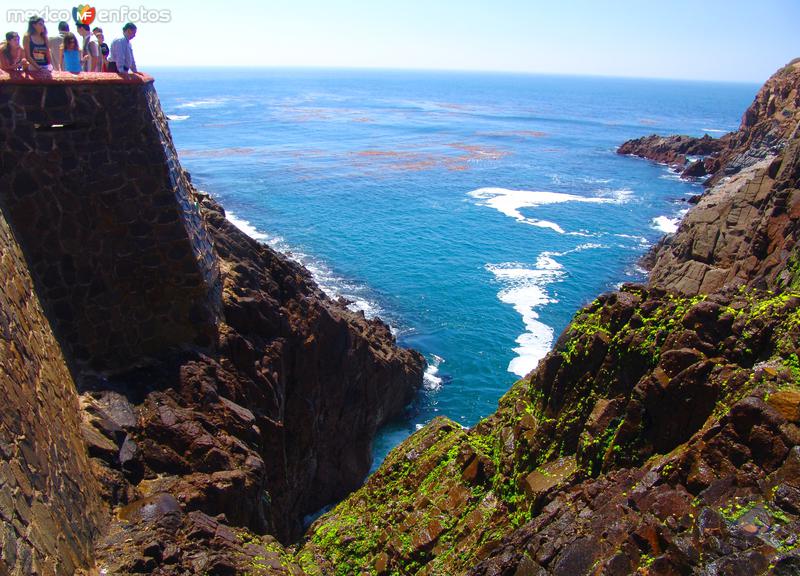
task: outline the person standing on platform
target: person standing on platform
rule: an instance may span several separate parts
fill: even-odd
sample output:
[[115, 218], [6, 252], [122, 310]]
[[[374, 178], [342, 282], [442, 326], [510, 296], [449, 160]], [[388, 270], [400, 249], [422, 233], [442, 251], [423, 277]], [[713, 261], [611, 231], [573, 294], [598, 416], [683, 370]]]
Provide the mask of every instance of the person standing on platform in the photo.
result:
[[61, 61], [60, 70], [77, 74], [83, 71], [83, 62], [86, 58], [80, 48], [77, 37], [71, 33], [66, 33], [63, 39], [63, 45], [61, 53]]
[[97, 41], [102, 61], [102, 72], [108, 72], [108, 59], [110, 52], [109, 45], [105, 43], [103, 30], [99, 27], [95, 27], [92, 31]]
[[69, 25], [66, 21], [60, 21], [58, 27], [59, 35], [48, 39], [48, 45], [51, 51], [52, 59], [53, 69], [57, 71], [62, 69], [61, 64], [62, 59], [61, 54], [64, 36], [70, 32]]
[[102, 71], [102, 61], [98, 45], [94, 37], [91, 32], [89, 25], [85, 24], [77, 24], [77, 31], [83, 39], [82, 51], [83, 55], [83, 70], [87, 72], [98, 72]]
[[137, 28], [135, 24], [128, 22], [123, 28], [123, 37], [115, 39], [112, 43], [110, 48], [109, 65], [109, 72], [125, 73], [125, 74], [138, 72], [130, 41], [136, 36]]

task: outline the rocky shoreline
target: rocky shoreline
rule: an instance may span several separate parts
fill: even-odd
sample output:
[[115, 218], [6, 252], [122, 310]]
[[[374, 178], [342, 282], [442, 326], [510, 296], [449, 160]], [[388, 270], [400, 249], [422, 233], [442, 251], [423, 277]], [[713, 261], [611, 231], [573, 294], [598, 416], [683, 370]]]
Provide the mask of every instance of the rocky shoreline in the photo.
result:
[[799, 58], [793, 60], [773, 75], [760, 90], [751, 106], [745, 111], [739, 129], [717, 139], [707, 135], [700, 138], [685, 135], [663, 136], [655, 134], [625, 142], [617, 150], [617, 154], [637, 156], [670, 166], [686, 178], [708, 177], [704, 182], [707, 187], [711, 187], [725, 177], [733, 175], [759, 162], [776, 157], [789, 142], [794, 140], [798, 134], [797, 116], [800, 105], [797, 89]]
[[[94, 574], [231, 574], [248, 572], [256, 558], [301, 537], [304, 517], [358, 489], [371, 467], [373, 439], [379, 427], [402, 414], [422, 384], [425, 361], [417, 352], [399, 348], [389, 327], [378, 319], [368, 319], [325, 295], [302, 266], [245, 235], [227, 220], [221, 206], [193, 188], [178, 159], [150, 77], [122, 84], [115, 75], [92, 75], [82, 79], [55, 72], [53, 84], [0, 75], [0, 137], [11, 144], [0, 155], [0, 218], [4, 282], [0, 290], [0, 375], [12, 409], [0, 414], [0, 574], [71, 574], [80, 568]], [[65, 411], [69, 418], [51, 418]]]
[[[213, 274], [210, 306], [218, 315], [210, 343], [188, 342], [113, 370], [97, 371], [72, 361], [50, 328], [51, 303], [38, 288], [55, 278], [82, 289], [86, 281], [71, 282], [64, 272], [67, 253], [38, 268], [21, 238], [30, 221], [0, 204], [3, 273], [17, 280], [0, 290], [0, 353], [12, 415], [0, 417], [0, 574], [55, 574], [442, 575], [526, 576], [800, 574], [800, 196], [800, 61], [793, 61], [769, 79], [745, 114], [740, 129], [720, 139], [652, 136], [623, 144], [618, 151], [688, 168], [691, 176], [706, 172], [708, 189], [677, 230], [652, 250], [650, 282], [605, 294], [579, 311], [540, 365], [503, 395], [497, 411], [470, 429], [438, 417], [395, 448], [367, 481], [372, 440], [378, 427], [403, 411], [422, 382], [424, 358], [398, 347], [388, 327], [326, 297], [301, 266], [239, 232], [212, 197], [194, 190], [179, 164], [157, 98], [145, 79], [137, 86], [100, 87], [106, 97], [146, 98], [140, 122], [159, 144], [152, 152], [173, 190], [158, 201], [180, 205], [180, 219], [198, 241], [187, 246]], [[36, 133], [16, 116], [10, 130], [30, 130], [32, 155], [41, 140], [51, 161], [53, 132]], [[342, 501], [303, 532], [302, 517], [342, 497]], [[25, 202], [33, 183], [7, 179], [0, 182]], [[84, 90], [59, 86], [23, 98], [34, 108], [60, 90]], [[152, 230], [176, 234], [172, 215], [166, 228], [141, 226], [144, 249]], [[129, 270], [116, 266], [111, 281], [130, 282]], [[60, 414], [61, 435], [53, 433], [53, 414]], [[126, 147], [119, 152], [130, 163], [139, 158]], [[60, 248], [84, 253], [73, 240]], [[16, 86], [0, 104], [20, 97]]]
[[[371, 443], [379, 426], [403, 413], [421, 383], [425, 360], [416, 352], [398, 349], [388, 326], [378, 319], [368, 320], [324, 296], [304, 268], [245, 235], [225, 218], [224, 210], [208, 196], [195, 193], [219, 258], [222, 277], [224, 323], [220, 324], [218, 346], [214, 353], [186, 352], [146, 368], [99, 381], [88, 378], [80, 390], [87, 434], [107, 502], [122, 510], [100, 547], [100, 561], [113, 573], [156, 568], [172, 549], [181, 551], [169, 568], [174, 574], [192, 568], [194, 550], [216, 571], [240, 567], [229, 558], [242, 547], [237, 539], [214, 552], [194, 542], [195, 530], [231, 532], [237, 526], [291, 543], [301, 535], [303, 517], [357, 489], [371, 466]], [[138, 503], [153, 498], [168, 512], [169, 530], [162, 530], [143, 515]]]
[[657, 574], [795, 574], [800, 572], [800, 466], [800, 303], [797, 237], [800, 215], [800, 109], [800, 61], [794, 61], [770, 78], [745, 114], [740, 130], [720, 139], [652, 136], [623, 144], [618, 152], [692, 168], [686, 157], [700, 156], [710, 187], [673, 235], [667, 236], [651, 253], [652, 269], [648, 286], [626, 285], [580, 310], [546, 358], [500, 400], [498, 411], [468, 431], [441, 417], [398, 446], [364, 486], [312, 526], [294, 558], [307, 574], [448, 574], [542, 576]]

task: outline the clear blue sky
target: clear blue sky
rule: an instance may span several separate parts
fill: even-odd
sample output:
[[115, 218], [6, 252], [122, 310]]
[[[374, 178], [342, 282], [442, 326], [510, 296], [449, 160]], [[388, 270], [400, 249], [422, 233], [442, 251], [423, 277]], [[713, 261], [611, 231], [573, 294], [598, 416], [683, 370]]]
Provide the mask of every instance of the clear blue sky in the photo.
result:
[[[208, 2], [201, 0], [139, 0], [127, 2], [90, 3], [99, 10], [125, 6], [171, 10], [171, 23], [141, 23], [134, 45], [139, 67], [208, 65], [358, 67], [512, 71], [763, 82], [774, 70], [800, 54], [800, 0], [675, 0], [661, 3], [650, 0], [568, 0], [544, 2], [537, 0], [229, 0]], [[23, 28], [8, 21], [7, 9], [72, 8], [73, 3], [21, 2], [7, 0], [0, 13], [7, 30]], [[119, 23], [100, 22], [113, 37], [118, 36]]]

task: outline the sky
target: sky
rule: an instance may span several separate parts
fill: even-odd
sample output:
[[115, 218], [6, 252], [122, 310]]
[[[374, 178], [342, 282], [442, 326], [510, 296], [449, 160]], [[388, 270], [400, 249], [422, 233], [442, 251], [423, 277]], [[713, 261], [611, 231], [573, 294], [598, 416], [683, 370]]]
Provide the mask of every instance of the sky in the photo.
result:
[[[140, 29], [133, 45], [139, 69], [156, 66], [310, 67], [463, 70], [763, 82], [777, 69], [800, 54], [800, 0], [674, 0], [659, 2], [648, 0], [375, 0], [228, 0], [209, 2], [202, 0], [133, 0], [89, 4], [99, 11], [126, 8], [160, 16], [169, 22], [136, 21]], [[50, 0], [31, 2], [4, 0], [0, 20], [7, 30], [24, 32], [25, 24], [11, 22], [13, 10], [69, 11], [76, 5]], [[95, 21], [106, 30], [108, 41], [120, 35], [122, 22]], [[57, 19], [47, 24], [55, 32]]]

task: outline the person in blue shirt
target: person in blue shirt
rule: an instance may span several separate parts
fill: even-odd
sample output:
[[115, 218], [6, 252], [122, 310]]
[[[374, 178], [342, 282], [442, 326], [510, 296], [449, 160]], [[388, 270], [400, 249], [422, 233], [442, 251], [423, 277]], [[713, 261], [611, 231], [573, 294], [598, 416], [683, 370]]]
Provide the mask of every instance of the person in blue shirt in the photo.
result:
[[73, 73], [80, 73], [82, 70], [82, 64], [83, 60], [82, 55], [77, 38], [73, 33], [64, 34], [61, 65], [61, 70]]

